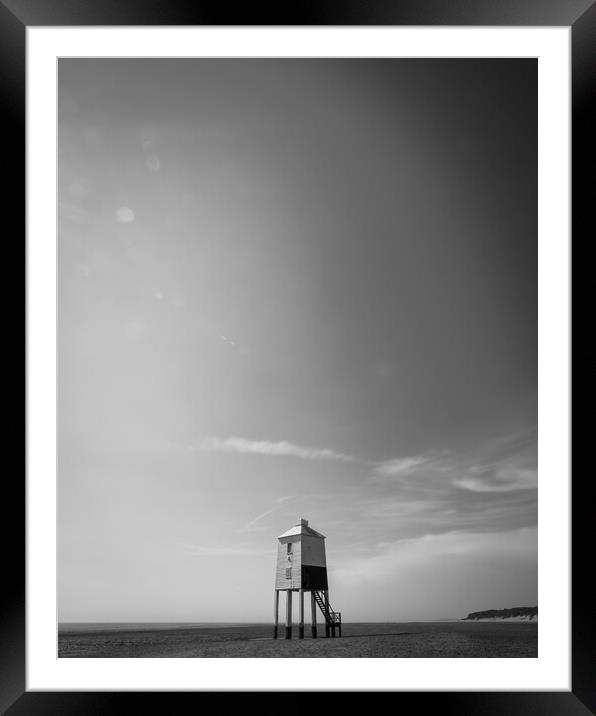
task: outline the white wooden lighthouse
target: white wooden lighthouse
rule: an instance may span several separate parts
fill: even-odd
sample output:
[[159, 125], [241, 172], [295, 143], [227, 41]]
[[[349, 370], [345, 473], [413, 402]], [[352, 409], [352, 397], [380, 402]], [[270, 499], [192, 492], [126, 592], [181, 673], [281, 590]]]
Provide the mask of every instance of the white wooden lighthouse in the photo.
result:
[[286, 640], [292, 637], [292, 595], [294, 591], [298, 592], [299, 600], [299, 638], [304, 638], [304, 592], [311, 592], [312, 637], [316, 638], [317, 634], [316, 617], [317, 605], [322, 614], [325, 622], [325, 633], [327, 637], [336, 635], [336, 627], [341, 637], [341, 613], [330, 610], [325, 549], [325, 536], [310, 527], [307, 520], [300, 518], [289, 530], [278, 536], [278, 548], [275, 579], [274, 612], [274, 638], [278, 638], [279, 608], [279, 596], [281, 591], [286, 591]]

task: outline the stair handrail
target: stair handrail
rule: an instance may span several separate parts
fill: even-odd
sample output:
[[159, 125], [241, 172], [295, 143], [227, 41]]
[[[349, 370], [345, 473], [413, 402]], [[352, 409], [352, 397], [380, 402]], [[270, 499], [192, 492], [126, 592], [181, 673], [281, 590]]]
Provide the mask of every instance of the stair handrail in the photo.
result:
[[341, 624], [341, 612], [336, 612], [332, 610], [331, 606], [327, 600], [327, 603], [318, 590], [313, 590], [314, 595], [317, 602], [327, 622], [335, 624]]

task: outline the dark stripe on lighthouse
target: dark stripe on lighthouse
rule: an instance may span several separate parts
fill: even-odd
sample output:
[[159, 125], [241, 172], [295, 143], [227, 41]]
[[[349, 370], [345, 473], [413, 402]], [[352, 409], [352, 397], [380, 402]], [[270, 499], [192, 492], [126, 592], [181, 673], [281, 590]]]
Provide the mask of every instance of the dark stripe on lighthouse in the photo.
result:
[[326, 567], [313, 566], [307, 565], [302, 565], [301, 572], [301, 583], [302, 589], [308, 590], [313, 589], [317, 589], [324, 590], [328, 589], [327, 574]]

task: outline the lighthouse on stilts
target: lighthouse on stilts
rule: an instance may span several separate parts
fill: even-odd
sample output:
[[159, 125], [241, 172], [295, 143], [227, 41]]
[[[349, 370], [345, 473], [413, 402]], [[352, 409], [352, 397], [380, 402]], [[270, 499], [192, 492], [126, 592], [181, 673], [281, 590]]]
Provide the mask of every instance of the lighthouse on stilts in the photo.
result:
[[304, 592], [310, 592], [311, 600], [312, 638], [317, 638], [317, 608], [321, 611], [325, 626], [325, 637], [341, 636], [341, 613], [333, 611], [330, 606], [325, 549], [325, 536], [310, 527], [307, 520], [300, 518], [292, 528], [278, 537], [278, 549], [275, 580], [274, 609], [274, 639], [278, 638], [279, 612], [279, 596], [281, 591], [286, 591], [286, 615], [285, 638], [292, 639], [292, 593], [298, 591], [299, 603], [299, 638], [304, 639]]

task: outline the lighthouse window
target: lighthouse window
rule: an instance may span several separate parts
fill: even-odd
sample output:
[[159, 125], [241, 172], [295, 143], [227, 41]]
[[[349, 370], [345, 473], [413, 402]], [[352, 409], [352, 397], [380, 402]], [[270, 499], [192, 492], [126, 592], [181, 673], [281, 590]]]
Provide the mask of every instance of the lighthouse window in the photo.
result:
[[292, 552], [292, 543], [287, 543], [287, 554], [291, 554]]
[[290, 568], [286, 568], [286, 579], [291, 579], [292, 575], [292, 571], [291, 566]]

